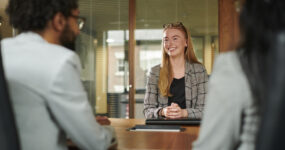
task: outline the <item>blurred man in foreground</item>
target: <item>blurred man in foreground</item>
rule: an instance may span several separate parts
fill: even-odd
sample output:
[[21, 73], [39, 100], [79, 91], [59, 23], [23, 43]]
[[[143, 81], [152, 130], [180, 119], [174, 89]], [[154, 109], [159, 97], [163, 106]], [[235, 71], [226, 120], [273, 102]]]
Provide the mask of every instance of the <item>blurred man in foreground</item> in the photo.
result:
[[91, 150], [98, 149], [107, 149], [112, 143], [113, 128], [105, 127], [99, 125], [94, 118], [91, 108], [88, 102], [87, 95], [80, 80], [80, 72], [81, 66], [78, 56], [72, 51], [76, 37], [79, 33], [79, 28], [82, 27], [83, 21], [79, 15], [78, 4], [77, 0], [10, 0], [6, 11], [10, 18], [11, 25], [21, 33], [13, 38], [2, 40], [4, 66], [16, 119], [17, 126], [19, 131], [21, 147], [25, 150], [63, 150], [67, 149], [66, 144], [67, 136], [81, 149]]

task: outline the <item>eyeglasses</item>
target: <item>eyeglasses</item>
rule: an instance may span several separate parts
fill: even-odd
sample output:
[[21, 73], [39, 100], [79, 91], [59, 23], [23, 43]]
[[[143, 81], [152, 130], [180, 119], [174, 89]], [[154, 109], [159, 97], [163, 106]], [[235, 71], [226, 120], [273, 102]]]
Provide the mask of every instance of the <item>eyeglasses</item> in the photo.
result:
[[181, 23], [183, 22], [177, 22], [175, 23], [171, 23], [165, 24], [164, 23], [163, 28], [167, 28], [178, 27], [183, 27], [185, 26]]
[[86, 18], [79, 16], [72, 15], [69, 17], [72, 17], [76, 19], [77, 21], [78, 27], [80, 31], [84, 26], [86, 19]]

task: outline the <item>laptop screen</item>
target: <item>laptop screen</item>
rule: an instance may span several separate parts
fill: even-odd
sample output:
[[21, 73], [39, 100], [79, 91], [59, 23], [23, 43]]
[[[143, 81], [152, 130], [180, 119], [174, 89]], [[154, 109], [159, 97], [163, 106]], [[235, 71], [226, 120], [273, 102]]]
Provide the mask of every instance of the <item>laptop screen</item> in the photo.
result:
[[201, 119], [184, 118], [179, 119], [175, 119], [161, 118], [155, 118], [151, 119], [146, 119], [145, 124], [150, 125], [200, 125]]

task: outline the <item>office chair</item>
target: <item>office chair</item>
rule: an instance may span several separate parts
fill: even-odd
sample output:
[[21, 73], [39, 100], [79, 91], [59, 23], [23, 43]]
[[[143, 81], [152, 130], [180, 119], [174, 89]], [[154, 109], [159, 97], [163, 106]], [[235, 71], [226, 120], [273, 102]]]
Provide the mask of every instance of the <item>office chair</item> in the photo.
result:
[[280, 34], [276, 41], [276, 44], [274, 44], [274, 48], [272, 48], [270, 54], [272, 59], [269, 63], [270, 67], [268, 73], [268, 93], [266, 100], [267, 101], [262, 104], [264, 112], [261, 117], [261, 124], [259, 129], [259, 133], [257, 137], [256, 150], [284, 150], [285, 148], [285, 91], [284, 93], [285, 87], [285, 68], [284, 70], [285, 62], [285, 32]]
[[14, 117], [13, 111], [9, 97], [8, 89], [7, 86], [4, 73], [2, 61], [1, 48], [1, 42], [0, 45], [0, 150], [20, 150], [20, 146], [18, 137], [17, 130]]

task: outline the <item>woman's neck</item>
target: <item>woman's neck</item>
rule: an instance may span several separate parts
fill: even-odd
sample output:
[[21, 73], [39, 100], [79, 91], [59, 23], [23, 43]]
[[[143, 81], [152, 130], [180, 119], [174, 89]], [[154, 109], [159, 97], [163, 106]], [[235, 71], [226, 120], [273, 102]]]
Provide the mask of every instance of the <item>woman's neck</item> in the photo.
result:
[[172, 68], [180, 68], [184, 66], [185, 64], [185, 59], [183, 55], [179, 55], [181, 56], [174, 57], [170, 57], [170, 61]]
[[179, 78], [184, 77], [185, 71], [185, 60], [184, 56], [180, 56], [182, 57], [170, 57], [170, 62], [173, 72], [174, 79], [175, 78]]

